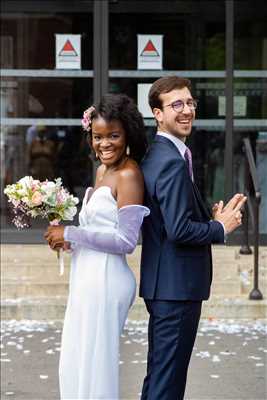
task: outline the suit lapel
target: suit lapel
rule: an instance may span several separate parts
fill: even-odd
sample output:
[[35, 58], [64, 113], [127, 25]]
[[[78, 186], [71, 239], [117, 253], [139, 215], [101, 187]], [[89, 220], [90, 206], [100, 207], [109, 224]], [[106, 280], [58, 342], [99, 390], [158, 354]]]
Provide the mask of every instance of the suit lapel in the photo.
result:
[[[196, 185], [191, 179], [189, 175], [189, 170], [188, 172], [188, 176], [192, 185], [194, 194], [198, 204], [199, 204], [200, 209], [207, 219], [211, 219], [212, 217], [209, 211], [203, 201], [199, 191]], [[167, 138], [163, 137], [165, 136], [156, 135], [154, 141], [156, 143], [163, 143], [169, 146], [172, 151], [175, 151], [178, 156], [179, 157], [184, 160], [180, 152], [173, 142], [172, 142]]]
[[183, 159], [183, 158], [180, 152], [173, 142], [167, 138], [163, 136], [157, 135], [157, 133], [154, 139], [154, 142], [155, 144], [160, 143], [162, 143], [166, 145], [171, 149], [169, 150], [175, 151], [175, 152], [178, 156], [179, 157]]

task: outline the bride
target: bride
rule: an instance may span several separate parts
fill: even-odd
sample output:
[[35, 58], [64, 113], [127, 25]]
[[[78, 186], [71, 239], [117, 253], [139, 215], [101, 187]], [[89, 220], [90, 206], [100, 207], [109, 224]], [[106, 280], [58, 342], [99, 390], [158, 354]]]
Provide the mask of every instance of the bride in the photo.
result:
[[146, 150], [147, 145], [142, 117], [133, 101], [127, 95], [109, 94], [104, 96], [98, 105], [91, 107], [84, 113], [83, 126], [88, 133], [90, 143], [101, 164], [97, 170], [95, 188], [87, 188], [79, 217], [79, 226], [50, 226], [45, 233], [45, 237], [51, 248], [62, 247], [72, 249], [72, 256], [69, 295], [63, 329], [59, 371], [61, 399], [119, 399], [119, 340], [129, 309], [135, 299], [136, 285], [135, 278], [126, 261], [126, 253], [130, 253], [135, 249], [143, 219], [149, 213], [149, 209], [143, 206], [144, 183], [142, 174], [138, 165]]

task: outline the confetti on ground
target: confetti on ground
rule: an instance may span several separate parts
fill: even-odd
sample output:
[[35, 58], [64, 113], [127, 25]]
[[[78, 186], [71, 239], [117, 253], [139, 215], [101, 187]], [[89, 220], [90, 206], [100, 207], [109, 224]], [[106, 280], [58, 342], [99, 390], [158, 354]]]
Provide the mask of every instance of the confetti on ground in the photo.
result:
[[208, 358], [210, 357], [210, 353], [207, 351], [201, 351], [195, 355], [198, 357], [203, 358]]
[[255, 356], [248, 356], [248, 359], [259, 360], [261, 360], [261, 357]]
[[[199, 328], [198, 337], [191, 361], [202, 366], [205, 373], [205, 378], [210, 378], [210, 385], [217, 386], [216, 379], [220, 378], [220, 382], [227, 382], [229, 374], [225, 374], [226, 369], [229, 373], [229, 368], [240, 364], [240, 358], [246, 365], [249, 363], [252, 376], [262, 377], [264, 373], [264, 359], [267, 348], [263, 340], [263, 335], [267, 334], [267, 329], [264, 321], [220, 320], [212, 319], [208, 320], [201, 320]], [[53, 387], [54, 375], [46, 365], [53, 364], [57, 374], [58, 360], [61, 342], [60, 342], [62, 330], [56, 328], [55, 324], [49, 322], [45, 323], [36, 321], [2, 321], [3, 346], [8, 353], [2, 354], [2, 359], [12, 359], [5, 366], [10, 376], [10, 380], [15, 382], [15, 377], [17, 373], [17, 367], [11, 372], [13, 365], [17, 363], [16, 355], [26, 363], [34, 363], [36, 355], [31, 345], [35, 343], [38, 354], [47, 362], [36, 369], [36, 378], [45, 381], [39, 385], [45, 388], [50, 380]], [[127, 371], [131, 371], [131, 376], [142, 373], [142, 380], [146, 369], [147, 343], [147, 321], [128, 321], [121, 337], [122, 348], [120, 364], [123, 374]], [[18, 391], [16, 386], [7, 386], [2, 393], [9, 389], [14, 390], [16, 398]], [[141, 386], [137, 386], [133, 396], [137, 393]], [[7, 346], [7, 342], [14, 342], [11, 346]], [[249, 357], [254, 362], [248, 362]], [[242, 342], [246, 344], [242, 348]], [[243, 382], [247, 382], [245, 376]], [[23, 351], [18, 353], [19, 348]]]
[[40, 379], [44, 380], [48, 379], [48, 375], [40, 375]]
[[45, 351], [47, 352], [46, 353], [50, 355], [52, 355], [56, 353], [52, 350], [54, 349], [49, 349]]

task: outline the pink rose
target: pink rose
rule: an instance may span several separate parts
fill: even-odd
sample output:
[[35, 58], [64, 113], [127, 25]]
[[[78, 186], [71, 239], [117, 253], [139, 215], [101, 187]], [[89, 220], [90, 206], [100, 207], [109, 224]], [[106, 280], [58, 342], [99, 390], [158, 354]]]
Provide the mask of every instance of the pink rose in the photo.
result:
[[43, 197], [41, 193], [36, 191], [33, 195], [31, 200], [34, 205], [37, 206], [41, 205], [42, 203]]

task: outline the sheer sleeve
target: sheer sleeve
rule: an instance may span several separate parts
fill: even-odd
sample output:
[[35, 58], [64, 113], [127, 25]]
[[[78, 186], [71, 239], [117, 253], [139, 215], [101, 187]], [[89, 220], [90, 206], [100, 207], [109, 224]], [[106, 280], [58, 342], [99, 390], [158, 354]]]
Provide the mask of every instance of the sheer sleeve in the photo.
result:
[[67, 226], [64, 231], [64, 239], [78, 245], [90, 248], [94, 250], [116, 254], [121, 254], [132, 253], [137, 244], [140, 230], [144, 217], [150, 214], [149, 208], [139, 205], [129, 205], [121, 208], [118, 212], [118, 222], [116, 226], [108, 232], [98, 231], [96, 227], [84, 226], [83, 227]]

